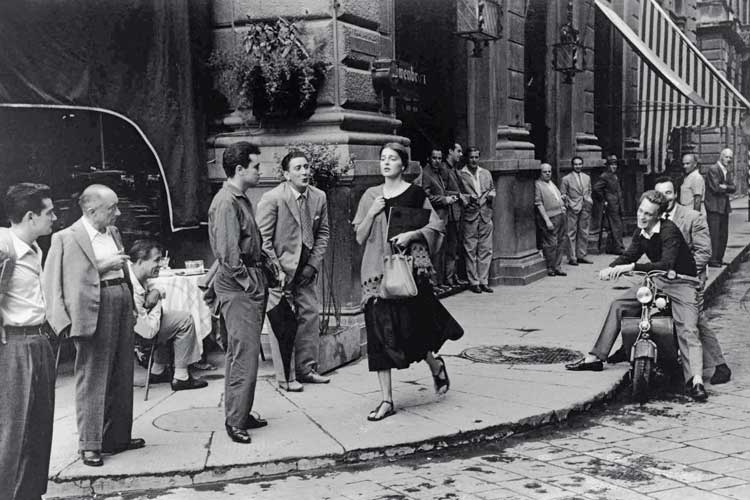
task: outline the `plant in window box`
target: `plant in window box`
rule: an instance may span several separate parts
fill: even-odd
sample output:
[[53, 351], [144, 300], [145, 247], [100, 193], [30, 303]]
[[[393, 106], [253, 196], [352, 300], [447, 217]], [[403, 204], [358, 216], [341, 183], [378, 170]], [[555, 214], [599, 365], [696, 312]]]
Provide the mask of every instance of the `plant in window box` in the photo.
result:
[[209, 63], [219, 74], [219, 85], [237, 96], [239, 109], [251, 109], [254, 116], [260, 121], [306, 119], [314, 112], [318, 93], [324, 80], [327, 66], [321, 59], [311, 55], [301, 41], [301, 32], [297, 25], [279, 17], [276, 22], [251, 24], [247, 33], [243, 37], [238, 48], [232, 52], [220, 51], [214, 52]]

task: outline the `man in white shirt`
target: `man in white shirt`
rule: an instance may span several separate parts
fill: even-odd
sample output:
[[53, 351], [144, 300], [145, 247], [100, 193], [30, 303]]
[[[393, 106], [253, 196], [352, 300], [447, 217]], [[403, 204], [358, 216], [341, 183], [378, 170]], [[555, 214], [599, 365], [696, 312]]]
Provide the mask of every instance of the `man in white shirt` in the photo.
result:
[[40, 499], [47, 487], [53, 424], [55, 372], [54, 354], [49, 340], [54, 334], [46, 322], [45, 303], [41, 287], [42, 253], [36, 242], [38, 237], [50, 234], [55, 217], [49, 187], [40, 184], [22, 183], [10, 187], [5, 197], [6, 213], [11, 222], [11, 228], [0, 228], [0, 378], [4, 387], [0, 391], [0, 495], [9, 500]]
[[679, 204], [693, 209], [701, 213], [705, 192], [705, 181], [698, 168], [697, 160], [695, 154], [685, 154], [682, 158], [682, 164], [686, 174], [680, 189]]
[[[188, 369], [189, 365], [198, 361], [200, 357], [199, 341], [192, 316], [189, 311], [166, 311], [162, 309], [162, 293], [157, 289], [148, 290], [148, 279], [158, 275], [159, 262], [162, 257], [161, 245], [151, 240], [139, 240], [134, 243], [129, 252], [131, 263], [130, 272], [133, 288], [134, 304], [137, 317], [134, 329], [136, 334], [146, 339], [156, 339], [157, 345], [154, 362], [149, 375], [150, 384], [171, 381], [171, 386], [174, 391], [197, 389], [205, 387], [209, 384], [203, 379], [192, 377]], [[170, 355], [169, 342], [174, 341], [174, 373], [172, 377], [167, 368], [170, 363]]]
[[102, 452], [112, 454], [145, 447], [145, 440], [131, 437], [132, 427], [134, 350], [133, 343], [133, 300], [127, 262], [129, 258], [124, 252], [119, 231], [113, 224], [120, 214], [117, 194], [106, 186], [94, 184], [84, 189], [78, 201], [84, 216], [71, 226], [53, 234], [44, 272], [43, 287], [47, 305], [47, 319], [57, 334], [67, 334], [75, 344], [76, 411], [78, 428], [79, 449], [83, 464], [89, 466], [103, 466]]
[[535, 183], [535, 190], [536, 224], [542, 239], [542, 250], [548, 270], [548, 276], [568, 276], [561, 268], [562, 259], [566, 241], [566, 208], [561, 194], [557, 187], [552, 181], [552, 168], [550, 164], [545, 163], [541, 165], [540, 177]]

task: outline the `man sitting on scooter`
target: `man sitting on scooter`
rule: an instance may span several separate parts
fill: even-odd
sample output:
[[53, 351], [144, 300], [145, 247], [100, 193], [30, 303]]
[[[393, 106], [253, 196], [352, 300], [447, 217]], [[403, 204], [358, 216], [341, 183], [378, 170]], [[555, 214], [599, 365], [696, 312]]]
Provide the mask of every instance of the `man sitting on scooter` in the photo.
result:
[[[632, 271], [673, 270], [680, 275], [696, 277], [697, 273], [694, 258], [678, 227], [672, 221], [660, 218], [669, 205], [664, 195], [651, 189], [641, 195], [637, 216], [638, 227], [627, 250], [598, 274], [601, 280], [616, 280], [623, 273]], [[663, 277], [654, 277], [655, 285], [671, 298], [672, 312], [682, 358], [683, 372], [689, 394], [695, 401], [705, 401], [707, 397], [702, 378], [702, 350], [698, 328], [698, 281], [677, 278], [670, 280]], [[635, 316], [640, 315], [641, 305], [636, 298], [635, 287], [612, 302], [597, 340], [590, 353], [583, 358], [565, 366], [570, 371], [600, 371], [619, 333], [621, 317], [625, 314]], [[650, 259], [649, 263], [636, 263], [644, 253]]]

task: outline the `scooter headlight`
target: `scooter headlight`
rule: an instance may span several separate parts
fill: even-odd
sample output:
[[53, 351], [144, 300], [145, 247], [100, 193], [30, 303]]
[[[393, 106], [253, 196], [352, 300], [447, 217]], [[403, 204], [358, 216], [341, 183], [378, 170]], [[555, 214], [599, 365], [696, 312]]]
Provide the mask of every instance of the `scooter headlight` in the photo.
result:
[[647, 331], [650, 329], [651, 325], [649, 321], [647, 320], [642, 320], [639, 324], [639, 329], [643, 332]]
[[659, 309], [663, 309], [667, 306], [667, 302], [665, 298], [660, 296], [656, 298], [655, 303], [656, 307]]
[[651, 302], [653, 295], [650, 288], [644, 286], [639, 288], [636, 295], [638, 301], [642, 304], [647, 304]]

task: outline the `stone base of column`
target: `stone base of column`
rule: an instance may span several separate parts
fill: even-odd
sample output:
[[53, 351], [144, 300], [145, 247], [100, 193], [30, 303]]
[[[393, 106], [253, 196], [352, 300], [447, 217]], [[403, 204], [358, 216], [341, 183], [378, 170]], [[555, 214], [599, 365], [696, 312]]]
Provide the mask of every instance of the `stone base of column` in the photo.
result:
[[493, 259], [490, 272], [490, 285], [503, 285], [520, 286], [529, 284], [546, 276], [546, 264], [541, 254], [538, 251], [528, 255], [516, 257], [501, 257]]

